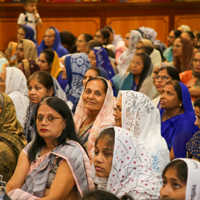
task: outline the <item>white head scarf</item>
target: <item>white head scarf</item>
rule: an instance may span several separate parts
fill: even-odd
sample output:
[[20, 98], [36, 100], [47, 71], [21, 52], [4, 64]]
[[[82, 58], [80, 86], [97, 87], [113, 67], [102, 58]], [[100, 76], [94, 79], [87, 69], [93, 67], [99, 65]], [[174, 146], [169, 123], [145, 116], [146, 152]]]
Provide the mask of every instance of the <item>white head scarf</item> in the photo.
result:
[[29, 105], [27, 82], [27, 81], [25, 76], [21, 70], [17, 68], [12, 67], [10, 68], [5, 68], [6, 70], [5, 92], [12, 100], [15, 106], [17, 118], [23, 128], [24, 126], [25, 119], [26, 113], [26, 111]]
[[182, 160], [187, 164], [187, 174], [188, 172], [187, 178], [186, 191], [185, 200], [199, 200], [200, 198], [200, 162], [196, 161], [197, 160], [190, 159], [184, 158], [186, 159], [179, 159]]
[[137, 140], [138, 143], [143, 145], [148, 153], [149, 151], [150, 158], [152, 162], [153, 167], [152, 169], [157, 177], [161, 180], [161, 176], [162, 172], [165, 167], [170, 161], [169, 156], [169, 152], [166, 141], [161, 135], [161, 128], [160, 115], [158, 110], [147, 96], [139, 92], [131, 91], [120, 91], [118, 96], [118, 100], [122, 95], [122, 113], [121, 111], [122, 119], [122, 128], [123, 128], [131, 132]]
[[[153, 171], [154, 166], [151, 157], [151, 153], [146, 149], [145, 144], [140, 144], [137, 140], [132, 133], [122, 128], [117, 127], [113, 127], [115, 131], [115, 140], [113, 154], [112, 166], [111, 171], [109, 177], [107, 181], [106, 191], [108, 191], [114, 194], [119, 198], [125, 194], [129, 194], [135, 199], [149, 199], [151, 198], [158, 199], [161, 186], [161, 182], [155, 175]], [[102, 189], [105, 184], [106, 178], [100, 178], [95, 175], [95, 181], [98, 185], [99, 190], [99, 187]]]
[[143, 39], [142, 36], [139, 31], [135, 30], [133, 30], [130, 32], [129, 47], [129, 48], [120, 55], [118, 62], [118, 67], [119, 73], [125, 73], [130, 64], [131, 59], [132, 60], [136, 50], [137, 43], [142, 39]]

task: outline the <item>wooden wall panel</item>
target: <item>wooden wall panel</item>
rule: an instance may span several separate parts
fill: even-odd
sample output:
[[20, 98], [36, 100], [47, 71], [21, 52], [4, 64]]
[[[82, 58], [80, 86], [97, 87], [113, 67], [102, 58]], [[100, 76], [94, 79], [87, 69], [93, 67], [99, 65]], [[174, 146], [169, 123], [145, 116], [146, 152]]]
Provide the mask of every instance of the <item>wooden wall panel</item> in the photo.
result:
[[38, 42], [40, 43], [43, 38], [43, 37], [45, 30], [51, 26], [57, 27], [56, 28], [60, 31], [67, 30], [71, 32], [76, 36], [78, 36], [82, 33], [88, 33], [92, 35], [94, 35], [96, 31], [100, 28], [100, 18], [43, 18], [43, 26], [42, 28], [38, 28]]
[[10, 19], [0, 18], [0, 50], [3, 51], [6, 49], [8, 42], [12, 41], [16, 42], [17, 40], [17, 19], [13, 18]]
[[144, 16], [140, 17], [110, 17], [106, 19], [107, 25], [108, 25], [112, 26], [116, 33], [117, 34], [121, 34], [123, 38], [128, 31], [139, 28], [139, 27], [144, 26], [152, 28], [157, 32], [157, 38], [165, 43], [167, 43], [167, 35], [169, 31], [168, 29], [169, 23], [169, 17], [167, 16]]
[[[76, 36], [78, 36], [82, 33], [88, 33], [92, 35], [94, 35], [96, 31], [100, 28], [100, 18], [43, 18], [43, 26], [42, 28], [38, 28], [38, 40], [39, 44], [42, 41], [45, 30], [51, 26], [57, 27], [56, 28], [60, 31], [67, 30], [71, 32]], [[12, 40], [13, 41], [17, 41], [17, 18], [6, 19], [4, 18], [0, 20], [0, 31], [1, 29], [0, 36], [0, 48], [1, 52], [2, 50], [4, 51], [7, 46], [8, 42]]]
[[176, 28], [182, 24], [186, 24], [186, 25], [190, 26], [191, 30], [199, 30], [200, 32], [200, 15], [176, 15], [174, 21], [174, 28]]

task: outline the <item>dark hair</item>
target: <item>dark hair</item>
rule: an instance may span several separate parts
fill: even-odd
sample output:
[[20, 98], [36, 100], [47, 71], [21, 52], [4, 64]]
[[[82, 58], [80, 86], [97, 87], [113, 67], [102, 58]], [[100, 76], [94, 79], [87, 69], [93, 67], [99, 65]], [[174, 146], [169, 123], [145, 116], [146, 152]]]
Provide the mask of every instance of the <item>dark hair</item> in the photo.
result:
[[169, 81], [165, 84], [168, 85], [172, 85], [174, 88], [178, 96], [178, 98], [181, 102], [182, 100], [182, 90], [181, 86], [177, 80], [172, 80], [170, 81]]
[[[79, 143], [79, 141], [75, 131], [74, 123], [71, 112], [69, 108], [66, 103], [62, 100], [56, 97], [45, 97], [38, 105], [36, 111], [36, 115], [37, 117], [38, 110], [41, 105], [46, 104], [57, 112], [62, 116], [66, 123], [66, 125], [62, 132], [62, 133], [58, 138], [54, 139], [53, 144], [54, 146], [58, 146], [62, 144], [65, 145], [68, 143], [65, 143], [67, 138], [68, 139], [73, 140]], [[41, 150], [41, 148], [45, 146], [46, 145], [45, 141], [38, 133], [36, 127], [36, 138], [32, 145], [30, 149], [28, 159], [29, 157], [30, 162], [34, 161], [36, 157], [37, 152]]]
[[34, 0], [24, 0], [24, 5], [28, 5], [30, 3], [36, 3], [38, 1]]
[[91, 50], [95, 47], [102, 47], [102, 46], [101, 42], [100, 42], [96, 40], [91, 40], [87, 43], [86, 47], [90, 50]]
[[172, 79], [172, 80], [176, 80], [180, 82], [180, 79], [178, 71], [173, 67], [165, 66], [167, 67], [163, 67], [159, 69], [157, 73], [158, 73], [163, 70], [166, 70], [168, 74]]
[[111, 33], [114, 33], [112, 28], [109, 26], [104, 26], [104, 29], [108, 29]]
[[121, 200], [133, 200], [135, 199], [131, 196], [127, 194], [123, 195], [120, 199]]
[[194, 33], [191, 31], [186, 31], [186, 32], [190, 38], [191, 40], [192, 42], [194, 38], [195, 39]]
[[175, 37], [176, 38], [180, 36], [182, 32], [179, 30], [173, 30]]
[[108, 200], [119, 200], [115, 195], [111, 193], [106, 191], [97, 190], [95, 191], [91, 191], [85, 194], [82, 200], [103, 200], [101, 199]]
[[101, 29], [97, 30], [100, 31], [103, 38], [104, 39], [106, 39], [106, 42], [103, 44], [105, 45], [109, 44], [110, 33], [109, 32], [107, 29]]
[[200, 96], [196, 101], [195, 99], [194, 106], [195, 107], [199, 107], [200, 109]]
[[51, 74], [45, 71], [37, 71], [33, 73], [29, 78], [27, 82], [27, 86], [29, 84], [31, 80], [36, 79], [37, 79], [39, 83], [43, 85], [47, 90], [47, 91], [51, 89], [53, 86], [53, 79], [51, 75], [49, 75]]
[[140, 49], [144, 50], [145, 53], [149, 55], [153, 52], [154, 48], [150, 46], [143, 46], [138, 49]]
[[93, 39], [92, 35], [86, 33], [84, 33], [80, 35], [83, 35], [86, 42], [88, 42], [92, 40], [93, 40]]
[[20, 28], [24, 30], [25, 34], [26, 34], [27, 29], [25, 25], [21, 25], [18, 29]]
[[98, 67], [91, 67], [88, 69], [87, 70], [85, 73], [90, 70], [95, 70], [93, 71], [97, 72], [98, 76], [101, 76], [101, 73]]
[[[190, 40], [186, 38], [178, 37], [175, 39], [180, 39], [182, 44], [182, 59], [183, 67], [183, 71], [190, 70], [191, 68], [193, 56], [193, 46]], [[179, 73], [182, 72], [181, 69], [181, 63], [179, 59], [179, 58], [174, 56], [173, 59], [175, 68], [177, 69]]]
[[45, 49], [40, 53], [44, 53], [45, 55], [45, 57], [47, 61], [48, 65], [52, 64], [54, 59], [54, 51], [50, 49]]
[[164, 171], [163, 169], [162, 178], [164, 178], [165, 174], [167, 171], [168, 170], [171, 168], [175, 168], [176, 170], [176, 172], [178, 179], [186, 184], [187, 182], [187, 176], [188, 172], [187, 165], [183, 160], [176, 160], [171, 162], [165, 167]]
[[107, 81], [103, 78], [99, 76], [97, 77], [93, 77], [88, 80], [85, 85], [85, 90], [86, 88], [88, 83], [93, 80], [101, 80], [104, 85], [104, 90], [106, 95], [108, 87]]
[[115, 137], [115, 131], [113, 127], [108, 127], [110, 128], [103, 129], [103, 131], [101, 131], [99, 136], [95, 142], [95, 147], [97, 144], [99, 139], [103, 139], [107, 136], [111, 139], [108, 141], [108, 145], [114, 147]]
[[141, 87], [143, 82], [146, 78], [150, 70], [151, 66], [151, 58], [147, 54], [143, 52], [144, 53], [139, 53], [134, 56], [140, 56], [142, 58], [143, 64], [144, 66], [142, 71], [141, 74], [138, 86], [137, 87], [136, 91], [139, 91]]
[[62, 44], [66, 44], [68, 45], [68, 49], [67, 49], [70, 53], [74, 53], [77, 51], [74, 51], [74, 49], [76, 46], [76, 37], [70, 32], [65, 30], [65, 31], [60, 32], [60, 36], [61, 42]]

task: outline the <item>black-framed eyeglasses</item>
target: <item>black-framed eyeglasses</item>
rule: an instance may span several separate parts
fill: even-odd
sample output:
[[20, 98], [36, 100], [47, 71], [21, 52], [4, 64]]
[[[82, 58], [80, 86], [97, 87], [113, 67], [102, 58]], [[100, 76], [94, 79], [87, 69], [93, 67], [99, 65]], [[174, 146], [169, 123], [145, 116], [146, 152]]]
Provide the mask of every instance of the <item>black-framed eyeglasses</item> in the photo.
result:
[[64, 119], [61, 117], [47, 116], [47, 117], [40, 115], [38, 116], [34, 116], [33, 119], [34, 117], [34, 122], [37, 123], [41, 123], [44, 119], [45, 117], [46, 122], [49, 124], [53, 124], [56, 119]]
[[157, 76], [159, 75], [155, 76], [155, 79], [158, 80], [161, 78], [162, 81], [165, 81], [169, 79], [169, 77], [165, 76]]

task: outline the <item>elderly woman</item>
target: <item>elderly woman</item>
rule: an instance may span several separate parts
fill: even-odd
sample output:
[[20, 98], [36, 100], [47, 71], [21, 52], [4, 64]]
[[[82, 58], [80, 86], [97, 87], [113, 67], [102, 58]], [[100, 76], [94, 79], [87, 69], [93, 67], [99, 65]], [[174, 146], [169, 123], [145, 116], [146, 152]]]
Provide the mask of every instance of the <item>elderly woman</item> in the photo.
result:
[[35, 115], [35, 111], [37, 106], [44, 96], [54, 96], [59, 98], [66, 102], [67, 102], [66, 96], [64, 92], [61, 88], [57, 81], [47, 72], [41, 71], [37, 71], [30, 76], [27, 83], [28, 89], [28, 95], [30, 102], [29, 106], [26, 113], [26, 118], [25, 122], [24, 133], [28, 141], [34, 140], [35, 136], [35, 129], [33, 117]]
[[114, 70], [109, 59], [107, 51], [102, 47], [95, 47], [89, 52], [88, 56], [91, 66], [94, 67], [103, 68], [107, 73], [109, 79], [111, 79], [115, 74]]
[[125, 41], [125, 45], [128, 49], [122, 53], [119, 57], [118, 62], [118, 69], [120, 74], [123, 73], [125, 73], [130, 64], [131, 60], [132, 60], [136, 50], [137, 43], [142, 39], [143, 39], [141, 33], [139, 31], [133, 30], [126, 34]]
[[38, 65], [35, 61], [35, 60], [28, 59], [24, 59], [21, 61], [22, 62], [18, 64], [17, 68], [19, 68], [24, 74], [27, 80], [28, 80], [31, 75], [36, 71], [39, 71], [40, 69]]
[[76, 131], [80, 140], [87, 150], [90, 158], [92, 160], [94, 153], [94, 147], [95, 141], [98, 136], [100, 130], [104, 127], [114, 125], [113, 109], [115, 105], [115, 101], [113, 95], [112, 89], [110, 85], [104, 78], [100, 77], [94, 77], [89, 79], [86, 84], [83, 92], [78, 103], [74, 118], [74, 122], [76, 126]]
[[16, 66], [24, 59], [32, 59], [36, 61], [37, 59], [37, 51], [36, 46], [32, 41], [25, 39], [23, 39], [19, 41], [16, 49], [16, 57], [17, 63], [16, 61]]
[[86, 153], [79, 143], [75, 131], [72, 115], [66, 103], [60, 99], [55, 97], [47, 97], [40, 102], [37, 108], [34, 119], [36, 124], [36, 137], [35, 141], [28, 144], [19, 155], [18, 163], [15, 172], [5, 188], [12, 200], [19, 199], [63, 199], [77, 199], [83, 196], [83, 192], [94, 188], [94, 185], [90, 176], [91, 170], [88, 157]]
[[29, 104], [28, 95], [27, 85], [26, 82], [27, 82], [26, 78], [21, 70], [13, 67], [11, 68], [5, 68], [0, 74], [0, 91], [6, 93], [12, 100], [15, 106], [17, 118], [23, 128], [24, 126], [25, 118], [27, 109]]
[[156, 88], [157, 91], [155, 95], [153, 96], [155, 97], [152, 101], [155, 106], [160, 110], [161, 108], [160, 101], [160, 97], [163, 92], [163, 89], [166, 83], [171, 80], [175, 80], [180, 81], [179, 74], [177, 70], [175, 68], [171, 67], [163, 67], [159, 69], [157, 74], [154, 78], [154, 84]]
[[165, 139], [167, 143], [170, 154], [170, 159], [172, 160], [175, 158], [186, 157], [186, 143], [191, 139], [194, 134], [198, 129], [198, 127], [194, 125], [195, 121], [195, 115], [191, 101], [191, 98], [187, 87], [183, 84], [177, 81], [168, 81], [164, 87], [163, 92], [160, 99], [160, 103], [162, 108], [160, 112], [162, 120], [161, 127], [161, 134]]
[[77, 54], [72, 54], [67, 56], [65, 60], [65, 67], [62, 68], [63, 72], [63, 74], [62, 78], [68, 80], [68, 84], [66, 88], [65, 87], [65, 91], [67, 98], [68, 102], [67, 103], [70, 109], [74, 113], [80, 97], [82, 92], [82, 86], [83, 78], [85, 73], [91, 66], [88, 59], [87, 55], [84, 53], [75, 53]]
[[183, 38], [179, 37], [175, 39], [173, 47], [173, 54], [174, 58], [173, 60], [174, 66], [177, 70], [179, 73], [184, 71], [191, 70], [192, 65], [193, 53], [193, 46], [190, 40], [186, 38]]
[[16, 117], [16, 113], [14, 104], [9, 96], [5, 94], [0, 92], [0, 158], [1, 162], [0, 169], [0, 174], [3, 175], [3, 180], [7, 182], [11, 177], [14, 172], [15, 168], [17, 164], [17, 159], [21, 151], [27, 143], [27, 142], [23, 134], [23, 129]]
[[183, 83], [187, 86], [191, 96], [191, 97], [193, 104], [195, 100], [199, 97], [200, 97], [200, 51], [197, 51], [194, 56], [192, 70], [188, 70], [184, 72], [180, 73], [180, 78], [182, 83]]
[[66, 48], [65, 48], [61, 45], [61, 41], [59, 32], [56, 28], [52, 27], [49, 28], [45, 31], [44, 38], [38, 47], [38, 57], [44, 49], [51, 49], [55, 51], [58, 55], [60, 57], [69, 53]]
[[147, 95], [151, 98], [154, 93], [155, 93], [155, 89], [153, 85], [153, 80], [151, 77], [151, 73], [153, 69], [153, 67], [151, 64], [151, 60], [149, 56], [145, 53], [139, 53], [134, 56], [130, 64], [130, 71], [125, 74], [119, 74], [113, 77], [110, 81], [114, 91], [114, 95], [117, 96], [119, 90], [130, 90], [139, 91]]

